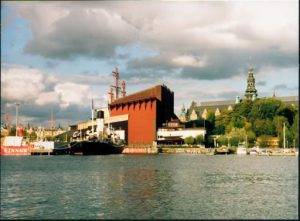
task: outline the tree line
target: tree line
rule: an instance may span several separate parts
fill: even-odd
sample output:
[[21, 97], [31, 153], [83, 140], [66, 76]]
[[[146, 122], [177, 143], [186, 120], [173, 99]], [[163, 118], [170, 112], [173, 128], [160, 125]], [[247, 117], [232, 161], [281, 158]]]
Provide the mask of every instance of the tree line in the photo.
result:
[[273, 137], [279, 137], [279, 146], [283, 148], [284, 132], [283, 126], [285, 129], [285, 133], [286, 147], [293, 147], [294, 145], [298, 146], [299, 139], [298, 132], [298, 120], [299, 116], [298, 109], [293, 105], [284, 103], [280, 100], [273, 98], [261, 98], [253, 101], [251, 100], [244, 100], [234, 105], [233, 110], [223, 110], [220, 115], [216, 116], [214, 111], [208, 111], [207, 120], [200, 117], [196, 120], [184, 123], [186, 128], [193, 127], [204, 127], [204, 123], [207, 131], [207, 135], [205, 138], [205, 142], [206, 146], [214, 146], [213, 135], [218, 135], [217, 141], [219, 145], [226, 145], [236, 146], [242, 142], [247, 142], [249, 147], [254, 146], [257, 144], [261, 146], [268, 146], [268, 140]]

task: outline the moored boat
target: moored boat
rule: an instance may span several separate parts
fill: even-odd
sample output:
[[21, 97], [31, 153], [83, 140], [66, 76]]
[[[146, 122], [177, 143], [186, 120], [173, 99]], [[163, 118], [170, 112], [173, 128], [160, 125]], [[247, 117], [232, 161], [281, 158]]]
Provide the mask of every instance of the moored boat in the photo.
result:
[[249, 154], [252, 155], [257, 155], [257, 150], [253, 148], [251, 150], [250, 148]]
[[223, 155], [224, 154], [225, 155], [230, 153], [230, 150], [226, 147], [221, 147], [219, 148], [215, 148], [215, 154], [220, 155], [220, 154]]
[[26, 155], [30, 155], [30, 149], [26, 142], [23, 138], [23, 136], [6, 136], [2, 145], [1, 146], [1, 155], [17, 156]]
[[72, 155], [97, 155], [118, 154], [122, 154], [124, 147], [124, 143], [120, 138], [119, 134], [115, 133], [115, 131], [111, 126], [105, 127], [104, 124], [104, 112], [100, 111], [97, 113], [95, 129], [93, 121], [94, 117], [93, 111], [93, 104], [92, 106], [92, 127], [83, 133], [80, 130], [73, 133], [72, 140], [68, 145], [69, 149], [69, 153]]
[[258, 151], [257, 156], [269, 156], [270, 154], [268, 150], [264, 149], [260, 150], [259, 149], [259, 153]]
[[239, 155], [247, 155], [247, 150], [245, 146], [243, 145], [239, 145], [236, 152], [238, 156]]
[[124, 148], [124, 145], [118, 145], [108, 140], [108, 141], [102, 140], [104, 141], [98, 140], [81, 140], [83, 141], [78, 141], [70, 142], [69, 144], [70, 150], [70, 154], [73, 155], [98, 155], [117, 154], [121, 154]]

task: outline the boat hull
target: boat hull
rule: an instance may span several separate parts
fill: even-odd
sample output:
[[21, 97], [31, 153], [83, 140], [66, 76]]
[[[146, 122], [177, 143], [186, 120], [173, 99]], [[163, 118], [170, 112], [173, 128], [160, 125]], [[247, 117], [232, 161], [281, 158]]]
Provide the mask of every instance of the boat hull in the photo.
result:
[[74, 142], [71, 142], [70, 145], [70, 154], [73, 155], [100, 155], [117, 154], [121, 154], [124, 148], [123, 146], [119, 146], [112, 143], [105, 142], [99, 141], [78, 141]]
[[30, 151], [29, 147], [25, 146], [1, 146], [1, 155], [12, 156], [23, 156], [30, 155]]

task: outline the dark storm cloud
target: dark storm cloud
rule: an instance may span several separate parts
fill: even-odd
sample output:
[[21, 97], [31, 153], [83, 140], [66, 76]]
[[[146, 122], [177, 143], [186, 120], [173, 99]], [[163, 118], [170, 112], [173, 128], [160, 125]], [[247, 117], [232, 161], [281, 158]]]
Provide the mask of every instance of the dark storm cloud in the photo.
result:
[[129, 62], [127, 64], [128, 69], [131, 70], [145, 70], [145, 69], [158, 71], [159, 70], [171, 70], [176, 68], [177, 67], [173, 64], [171, 62], [169, 57], [164, 55], [155, 55], [157, 56], [147, 57], [143, 59], [135, 59], [129, 60]]
[[[66, 127], [70, 124], [76, 124], [79, 122], [89, 119], [90, 115], [90, 108], [88, 107], [73, 105], [71, 105], [66, 108], [62, 108], [57, 105], [52, 105], [46, 104], [42, 106], [36, 105], [32, 103], [28, 102], [21, 102], [19, 108], [19, 119], [22, 124], [25, 125], [29, 124], [35, 126], [40, 126], [49, 127], [50, 118], [51, 116], [51, 110], [53, 111], [54, 121], [56, 126], [60, 125]], [[1, 118], [1, 122], [5, 122], [5, 119], [2, 119], [2, 117], [5, 117], [5, 114], [10, 113], [11, 124], [14, 125], [15, 121], [15, 105], [9, 101], [5, 100], [6, 99], [1, 99]]]

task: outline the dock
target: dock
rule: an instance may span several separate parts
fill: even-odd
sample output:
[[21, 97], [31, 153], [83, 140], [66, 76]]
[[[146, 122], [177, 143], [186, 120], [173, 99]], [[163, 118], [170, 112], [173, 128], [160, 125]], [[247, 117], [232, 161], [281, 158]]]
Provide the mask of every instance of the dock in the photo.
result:
[[53, 155], [53, 149], [31, 149], [30, 151], [30, 155]]

